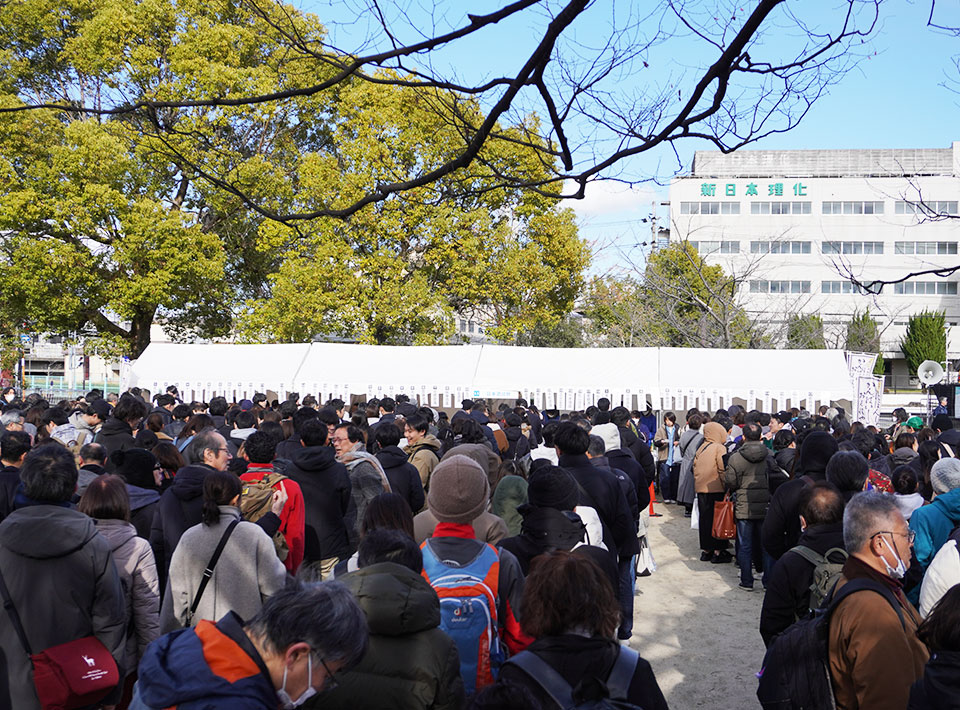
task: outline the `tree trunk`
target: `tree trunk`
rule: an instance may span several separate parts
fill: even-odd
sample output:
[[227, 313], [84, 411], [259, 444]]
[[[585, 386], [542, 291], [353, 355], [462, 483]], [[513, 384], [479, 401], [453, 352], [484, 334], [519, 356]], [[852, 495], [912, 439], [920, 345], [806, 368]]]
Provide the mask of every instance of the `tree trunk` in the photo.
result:
[[131, 359], [135, 359], [139, 357], [151, 342], [151, 328], [156, 311], [156, 307], [148, 311], [138, 312], [131, 321], [131, 327], [128, 335], [126, 339], [129, 344], [129, 355]]

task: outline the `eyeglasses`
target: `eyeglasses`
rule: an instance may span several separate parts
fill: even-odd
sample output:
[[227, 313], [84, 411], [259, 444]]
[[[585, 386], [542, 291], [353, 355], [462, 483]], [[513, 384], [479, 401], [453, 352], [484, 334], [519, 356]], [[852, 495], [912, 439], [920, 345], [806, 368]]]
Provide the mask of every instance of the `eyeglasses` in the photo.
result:
[[319, 660], [326, 673], [326, 677], [324, 682], [323, 691], [329, 691], [338, 687], [338, 682], [335, 673], [331, 670], [322, 657], [320, 657]]
[[871, 536], [871, 539], [879, 535], [884, 534], [899, 535], [903, 536], [907, 538], [910, 545], [914, 543], [916, 536], [916, 532], [913, 530], [909, 530], [905, 533], [893, 531], [879, 531]]

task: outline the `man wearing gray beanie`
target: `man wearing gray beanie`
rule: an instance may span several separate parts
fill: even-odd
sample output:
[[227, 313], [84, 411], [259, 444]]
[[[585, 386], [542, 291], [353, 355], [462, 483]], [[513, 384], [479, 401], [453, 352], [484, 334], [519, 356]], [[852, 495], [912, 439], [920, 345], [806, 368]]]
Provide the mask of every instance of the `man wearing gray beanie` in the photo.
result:
[[[472, 521], [485, 511], [489, 503], [490, 491], [486, 473], [477, 462], [463, 455], [454, 455], [443, 459], [433, 470], [427, 500], [429, 509], [438, 522], [432, 536], [422, 544], [424, 576], [436, 588], [440, 578], [460, 572], [485, 580], [496, 601], [496, 629], [512, 655], [524, 649], [531, 640], [521, 631], [518, 613], [524, 578], [519, 563], [511, 552], [477, 540]], [[484, 679], [478, 679], [477, 663], [471, 668], [465, 659], [477, 653], [475, 645], [472, 649], [461, 649], [461, 672], [468, 695], [482, 686]], [[499, 569], [494, 577], [493, 570], [495, 564]]]
[[929, 475], [935, 496], [932, 502], [915, 510], [909, 522], [910, 527], [916, 534], [914, 550], [921, 567], [926, 570], [936, 553], [947, 540], [952, 530], [960, 524], [960, 459], [950, 458], [943, 458], [934, 463]]

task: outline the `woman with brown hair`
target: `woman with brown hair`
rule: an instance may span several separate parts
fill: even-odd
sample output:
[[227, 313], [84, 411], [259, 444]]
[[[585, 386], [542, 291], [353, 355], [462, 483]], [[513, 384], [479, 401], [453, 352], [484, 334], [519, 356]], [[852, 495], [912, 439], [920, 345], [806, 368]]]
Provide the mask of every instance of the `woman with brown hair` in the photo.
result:
[[694, 457], [693, 470], [699, 518], [698, 525], [701, 554], [700, 560], [705, 562], [720, 563], [730, 562], [733, 558], [727, 550], [727, 542], [713, 537], [712, 532], [715, 503], [724, 499], [724, 480], [725, 468], [723, 458], [726, 452], [727, 430], [718, 422], [708, 422], [703, 427], [704, 441], [699, 447]]
[[91, 480], [78, 504], [79, 511], [94, 519], [98, 532], [109, 544], [126, 597], [126, 642], [123, 669], [131, 673], [129, 685], [131, 690], [136, 668], [147, 646], [159, 636], [159, 588], [155, 559], [149, 543], [138, 535], [130, 520], [130, 507], [127, 486], [121, 476], [105, 474]]
[[620, 622], [620, 607], [609, 579], [593, 561], [575, 552], [558, 551], [542, 555], [536, 559], [526, 580], [521, 605], [523, 631], [537, 640], [501, 667], [498, 684], [522, 685], [530, 690], [546, 710], [560, 707], [543, 685], [552, 685], [550, 678], [558, 675], [575, 703], [602, 699], [609, 692], [614, 697], [619, 675], [625, 678], [620, 699], [648, 710], [665, 710], [667, 705], [649, 663], [626, 646], [621, 647], [615, 639]]

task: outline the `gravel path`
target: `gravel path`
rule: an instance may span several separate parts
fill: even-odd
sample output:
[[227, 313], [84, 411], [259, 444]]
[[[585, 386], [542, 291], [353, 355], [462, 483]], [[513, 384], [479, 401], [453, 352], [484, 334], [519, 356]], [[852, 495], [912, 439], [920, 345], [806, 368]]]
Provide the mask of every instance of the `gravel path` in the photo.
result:
[[733, 564], [717, 565], [700, 562], [697, 531], [692, 530], [681, 506], [656, 504], [655, 509], [664, 516], [652, 519], [648, 535], [658, 569], [653, 575], [637, 580], [634, 635], [629, 644], [651, 663], [659, 684], [672, 710], [707, 708], [715, 710], [736, 710], [760, 707], [755, 695], [757, 682], [754, 676], [762, 661], [764, 648], [758, 629], [763, 590], [758, 578], [753, 593], [738, 589], [738, 570]]

